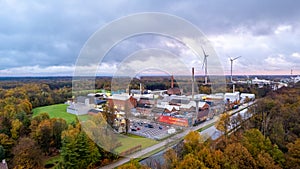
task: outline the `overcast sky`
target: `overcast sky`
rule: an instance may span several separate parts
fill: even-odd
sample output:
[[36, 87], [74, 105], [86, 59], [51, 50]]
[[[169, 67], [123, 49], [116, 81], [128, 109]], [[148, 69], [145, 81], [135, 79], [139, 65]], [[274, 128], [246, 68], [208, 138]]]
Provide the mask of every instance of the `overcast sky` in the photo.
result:
[[[221, 62], [225, 74], [230, 74], [230, 64], [229, 57], [243, 56], [234, 61], [234, 74], [246, 75], [257, 74], [290, 74], [292, 68], [294, 76], [300, 73], [300, 1], [294, 0], [229, 0], [159, 1], [147, 0], [113, 1], [114, 0], [92, 2], [59, 0], [43, 1], [0, 0], [0, 76], [27, 76], [72, 75], [76, 61], [81, 49], [86, 42], [95, 32], [108, 23], [121, 17], [141, 12], [160, 12], [167, 13], [181, 17], [185, 19], [198, 27], [212, 44]], [[162, 37], [145, 35], [124, 41], [119, 44], [109, 52], [101, 64], [98, 75], [111, 75], [118, 68], [118, 64], [128, 55], [137, 50], [148, 48], [161, 48], [165, 50], [178, 51], [181, 56], [190, 52], [181, 52], [187, 49], [174, 40]], [[190, 59], [192, 63], [198, 63], [197, 74], [203, 74], [201, 67], [202, 61]]]

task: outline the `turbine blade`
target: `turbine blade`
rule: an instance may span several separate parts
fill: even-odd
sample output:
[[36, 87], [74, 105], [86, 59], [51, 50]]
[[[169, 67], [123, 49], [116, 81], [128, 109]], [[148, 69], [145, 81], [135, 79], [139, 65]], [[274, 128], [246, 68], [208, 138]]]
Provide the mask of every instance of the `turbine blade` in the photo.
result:
[[204, 57], [202, 66], [202, 70], [204, 68], [206, 60], [206, 57]]
[[205, 58], [206, 57], [208, 56], [205, 52], [202, 46], [201, 47]]
[[238, 56], [238, 57], [231, 59], [234, 60], [235, 60], [241, 57], [242, 56]]

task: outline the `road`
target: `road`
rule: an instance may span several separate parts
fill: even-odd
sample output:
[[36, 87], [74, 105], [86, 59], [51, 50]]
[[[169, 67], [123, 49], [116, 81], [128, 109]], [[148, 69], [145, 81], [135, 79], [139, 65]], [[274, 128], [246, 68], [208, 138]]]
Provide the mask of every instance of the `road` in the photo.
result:
[[[115, 162], [105, 166], [101, 167], [103, 169], [108, 169], [115, 168], [130, 161], [132, 159], [139, 158], [149, 153], [162, 147], [169, 147], [171, 142], [178, 141], [181, 139], [191, 131], [195, 131], [200, 129], [201, 128], [211, 124], [217, 122], [219, 118], [219, 116], [214, 116], [214, 118], [206, 121], [197, 126], [191, 127], [178, 134], [175, 135], [154, 145], [137, 152], [127, 156], [127, 157], [122, 158]], [[201, 132], [201, 134], [209, 136], [212, 136], [219, 133], [216, 133], [216, 130], [214, 126], [211, 127]], [[229, 113], [231, 115], [236, 113], [244, 109], [249, 106], [251, 106], [254, 102], [251, 103], [242, 105], [237, 109], [226, 112]]]

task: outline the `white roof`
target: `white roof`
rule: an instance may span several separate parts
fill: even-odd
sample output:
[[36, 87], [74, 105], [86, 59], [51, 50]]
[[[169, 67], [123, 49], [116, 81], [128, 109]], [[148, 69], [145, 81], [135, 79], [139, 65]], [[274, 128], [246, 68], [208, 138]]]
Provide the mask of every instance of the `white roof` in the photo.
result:
[[[207, 94], [195, 94], [194, 97], [196, 99], [203, 99], [201, 98], [207, 96]], [[188, 96], [186, 97], [190, 99], [192, 98], [192, 95], [190, 95]]]
[[[196, 102], [195, 101], [191, 101], [187, 104], [181, 104], [180, 108], [188, 109], [192, 107], [196, 107]], [[206, 102], [199, 102], [198, 104], [198, 108], [199, 106], [200, 108], [205, 106]]]
[[115, 94], [113, 95], [108, 97], [109, 99], [118, 100], [123, 100], [124, 101], [129, 99], [130, 97], [130, 95], [126, 94], [127, 95], [123, 94]]
[[[182, 104], [179, 106], [172, 105], [166, 104], [161, 104], [155, 105], [159, 108], [169, 109], [167, 110], [171, 111], [174, 107], [175, 109], [176, 110], [180, 110], [180, 108], [187, 109], [191, 108], [192, 107], [196, 107], [196, 103], [195, 101], [191, 101], [187, 104]], [[201, 108], [205, 106], [206, 102], [199, 102], [198, 105], [199, 108]]]
[[241, 96], [254, 96], [256, 94], [248, 93], [241, 93]]
[[181, 108], [179, 106], [169, 105], [162, 105], [161, 104], [157, 105], [158, 108], [162, 108], [166, 109], [170, 111], [174, 109], [172, 108], [175, 108], [175, 110], [179, 110]]
[[233, 93], [225, 93], [225, 96], [223, 97], [227, 97], [234, 96], [235, 97], [239, 95], [239, 93], [237, 92]]

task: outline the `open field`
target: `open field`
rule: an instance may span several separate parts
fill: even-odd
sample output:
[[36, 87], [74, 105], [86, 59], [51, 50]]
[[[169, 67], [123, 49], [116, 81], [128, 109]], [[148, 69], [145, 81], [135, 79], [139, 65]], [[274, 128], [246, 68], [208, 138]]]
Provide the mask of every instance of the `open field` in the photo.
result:
[[33, 111], [33, 116], [37, 116], [39, 114], [44, 112], [49, 114], [50, 118], [61, 118], [65, 119], [67, 123], [71, 123], [76, 121], [77, 118], [76, 115], [70, 114], [66, 112], [66, 109], [68, 105], [64, 104], [58, 104], [54, 105], [46, 106], [34, 108], [32, 111]]
[[131, 135], [126, 136], [126, 135], [118, 137], [118, 141], [122, 143], [122, 146], [119, 147], [114, 150], [119, 153], [120, 153], [124, 151], [128, 150], [136, 146], [141, 145], [143, 150], [145, 148], [146, 148], [158, 143], [158, 141], [143, 137], [130, 134]]

